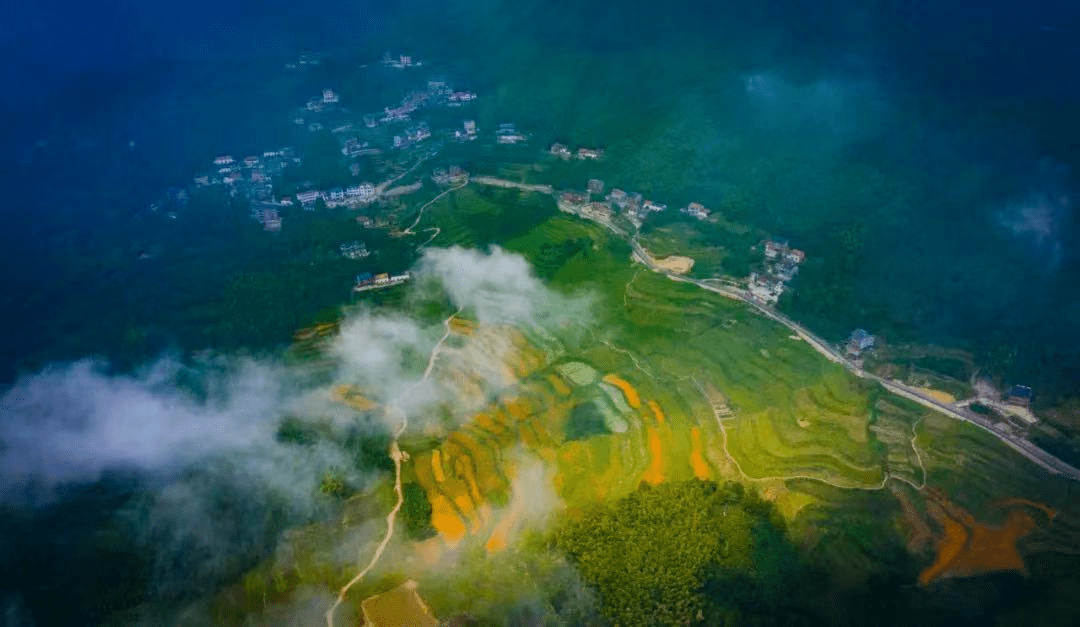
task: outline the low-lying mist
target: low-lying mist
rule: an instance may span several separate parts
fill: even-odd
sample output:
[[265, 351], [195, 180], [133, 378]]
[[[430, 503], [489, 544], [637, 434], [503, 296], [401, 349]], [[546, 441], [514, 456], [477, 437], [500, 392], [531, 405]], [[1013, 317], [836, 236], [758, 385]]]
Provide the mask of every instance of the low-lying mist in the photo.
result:
[[[119, 471], [138, 478], [111, 515], [95, 524], [72, 521], [91, 545], [103, 524], [111, 529], [122, 551], [137, 556], [145, 588], [134, 595], [141, 600], [172, 603], [203, 597], [238, 576], [272, 551], [284, 529], [334, 515], [345, 497], [366, 491], [386, 468], [387, 443], [394, 428], [382, 412], [356, 412], [334, 399], [341, 386], [354, 386], [379, 405], [396, 407], [421, 424], [450, 398], [428, 378], [432, 352], [445, 333], [443, 323], [422, 324], [409, 316], [361, 308], [348, 314], [321, 353], [329, 359], [330, 373], [312, 384], [305, 364], [279, 359], [223, 356], [188, 360], [166, 357], [131, 374], [110, 375], [106, 364], [90, 360], [55, 365], [17, 381], [0, 399], [0, 474], [3, 478], [3, 512], [11, 516], [63, 510], [83, 485], [97, 485]], [[542, 285], [523, 258], [497, 248], [485, 252], [458, 249], [428, 250], [417, 266], [412, 299], [442, 300], [447, 308], [480, 321], [545, 326], [569, 315], [579, 323], [588, 312], [588, 298], [559, 295]], [[59, 561], [40, 568], [12, 545], [3, 549], [32, 572], [26, 581], [0, 578], [0, 591], [15, 590], [66, 569]], [[40, 608], [44, 600], [31, 594], [19, 602], [33, 615], [58, 611]], [[471, 364], [473, 372], [498, 371], [494, 365]], [[499, 359], [499, 355], [469, 354], [470, 359]], [[49, 548], [51, 538], [38, 536], [35, 543]]]

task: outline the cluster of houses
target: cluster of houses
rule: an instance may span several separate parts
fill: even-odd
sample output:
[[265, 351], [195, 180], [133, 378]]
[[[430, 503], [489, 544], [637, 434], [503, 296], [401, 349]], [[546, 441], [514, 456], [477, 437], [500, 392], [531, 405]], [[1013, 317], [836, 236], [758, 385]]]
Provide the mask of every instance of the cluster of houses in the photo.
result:
[[445, 81], [432, 80], [427, 82], [427, 88], [423, 90], [415, 90], [408, 93], [396, 107], [384, 107], [382, 114], [371, 114], [364, 117], [365, 125], [369, 128], [375, 128], [380, 124], [410, 121], [412, 113], [426, 106], [436, 106], [443, 105], [451, 107], [459, 107], [477, 99], [476, 93], [467, 91], [460, 91], [452, 89]]
[[567, 160], [574, 158], [581, 160], [598, 160], [602, 158], [604, 153], [602, 149], [595, 149], [580, 147], [574, 154], [569, 147], [560, 143], [555, 143], [550, 147], [548, 151], [551, 155]]
[[791, 248], [786, 241], [780, 241], [769, 239], [764, 244], [764, 272], [752, 272], [749, 278], [748, 287], [751, 297], [765, 304], [775, 304], [779, 299], [787, 284], [798, 271], [798, 267], [805, 258], [805, 253], [798, 249]]
[[409, 280], [411, 276], [409, 272], [404, 272], [403, 274], [390, 276], [388, 273], [381, 273], [373, 275], [370, 273], [365, 273], [361, 274], [356, 277], [356, 282], [353, 288], [354, 292], [360, 292], [399, 285]]
[[[608, 220], [617, 211], [621, 212], [636, 228], [640, 227], [649, 214], [667, 210], [668, 206], [646, 198], [639, 192], [629, 192], [614, 187], [601, 202], [595, 199], [604, 193], [605, 183], [598, 179], [589, 179], [585, 192], [570, 191], [562, 192], [558, 198], [560, 209], [577, 213], [590, 218]], [[699, 203], [694, 202], [679, 211], [702, 220], [707, 219], [711, 212]]]
[[[277, 150], [264, 152], [260, 155], [250, 155], [240, 159], [227, 154], [217, 156], [212, 160], [213, 169], [209, 172], [195, 176], [191, 187], [197, 189], [226, 185], [230, 196], [241, 196], [250, 202], [252, 219], [262, 223], [266, 231], [280, 231], [282, 224], [279, 207], [292, 205], [292, 200], [288, 198], [278, 201], [274, 199], [273, 180], [283, 172], [286, 167], [302, 162], [291, 147]], [[188, 190], [171, 188], [168, 193], [168, 202], [175, 206], [186, 204], [189, 194]], [[161, 206], [156, 203], [151, 208], [155, 210]], [[174, 213], [170, 213], [170, 217], [175, 217]]]
[[351, 185], [344, 188], [338, 187], [332, 189], [328, 192], [321, 190], [307, 190], [296, 193], [296, 199], [305, 210], [314, 210], [318, 200], [322, 199], [328, 208], [347, 206], [353, 207], [374, 201], [378, 194], [377, 189], [372, 183], [366, 182], [356, 185]]
[[665, 211], [668, 206], [644, 198], [639, 192], [628, 192], [614, 187], [607, 196], [607, 200], [613, 205], [619, 207], [635, 227], [639, 228], [650, 213]]
[[224, 184], [233, 186], [246, 196], [264, 199], [272, 195], [272, 177], [278, 175], [287, 167], [302, 162], [291, 148], [284, 148], [279, 150], [263, 152], [262, 156], [251, 155], [239, 160], [230, 155], [219, 155], [213, 161], [216, 170], [195, 177], [193, 183], [196, 188]]
[[573, 191], [566, 191], [559, 194], [557, 198], [557, 205], [559, 209], [565, 212], [578, 214], [588, 219], [600, 221], [607, 221], [611, 219], [613, 214], [611, 205], [606, 202], [592, 201], [591, 194]]

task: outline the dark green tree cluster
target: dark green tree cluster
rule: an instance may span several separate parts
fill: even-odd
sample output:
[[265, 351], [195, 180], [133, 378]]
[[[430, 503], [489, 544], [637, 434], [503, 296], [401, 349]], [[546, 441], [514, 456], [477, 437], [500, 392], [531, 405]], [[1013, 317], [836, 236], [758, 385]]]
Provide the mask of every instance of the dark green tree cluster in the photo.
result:
[[541, 245], [538, 254], [531, 260], [537, 273], [541, 278], [550, 279], [572, 258], [579, 254], [586, 253], [593, 246], [593, 240], [589, 238], [576, 238], [564, 240], [558, 243], [546, 243]]
[[411, 540], [421, 541], [436, 536], [436, 531], [431, 523], [432, 507], [426, 493], [422, 487], [416, 483], [410, 482], [402, 486], [404, 500], [402, 511], [406, 532]]
[[712, 482], [693, 480], [654, 487], [644, 485], [628, 496], [588, 512], [583, 518], [567, 521], [556, 532], [555, 543], [580, 568], [583, 578], [599, 592], [603, 615], [614, 625], [659, 625], [772, 623], [778, 616], [778, 595], [790, 578], [796, 555], [785, 540], [783, 522], [771, 505], [736, 484], [719, 485]]

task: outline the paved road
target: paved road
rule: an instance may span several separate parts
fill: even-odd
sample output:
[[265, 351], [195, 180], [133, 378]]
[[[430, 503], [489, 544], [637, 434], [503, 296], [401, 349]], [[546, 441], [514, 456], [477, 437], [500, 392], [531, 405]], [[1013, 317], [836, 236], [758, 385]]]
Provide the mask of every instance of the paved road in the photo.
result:
[[[694, 279], [675, 274], [657, 266], [651, 257], [633, 236], [606, 220], [598, 220], [569, 209], [563, 209], [600, 224], [621, 237], [626, 238], [633, 248], [634, 258], [654, 271], [676, 281], [693, 284], [707, 290], [744, 303], [765, 316], [789, 328], [818, 352], [830, 360], [841, 365], [858, 377], [875, 381], [891, 392], [951, 417], [974, 425], [986, 431], [1020, 454], [1051, 473], [1063, 475], [1073, 480], [1080, 481], [1080, 470], [1042, 449], [1024, 438], [996, 430], [993, 423], [981, 415], [963, 406], [943, 403], [915, 388], [864, 371], [827, 342], [785, 315], [753, 299], [746, 290], [721, 284], [714, 281]], [[477, 181], [484, 184], [518, 188], [550, 194], [555, 194], [550, 186], [534, 186], [492, 177], [485, 177]]]
[[[952, 404], [945, 404], [915, 388], [864, 371], [827, 342], [785, 315], [753, 299], [747, 291], [703, 280], [689, 278], [672, 273], [657, 266], [636, 239], [631, 238], [630, 243], [633, 248], [635, 258], [655, 272], [660, 273], [675, 281], [690, 283], [707, 290], [743, 302], [763, 315], [789, 328], [816, 350], [830, 360], [841, 365], [858, 377], [875, 381], [891, 392], [951, 417], [974, 425], [988, 432], [1025, 457], [1051, 473], [1063, 475], [1073, 480], [1080, 481], [1080, 470], [1042, 449], [1024, 438], [999, 431], [994, 428], [994, 423], [972, 410]], [[612, 224], [607, 227], [620, 234], [626, 235]]]

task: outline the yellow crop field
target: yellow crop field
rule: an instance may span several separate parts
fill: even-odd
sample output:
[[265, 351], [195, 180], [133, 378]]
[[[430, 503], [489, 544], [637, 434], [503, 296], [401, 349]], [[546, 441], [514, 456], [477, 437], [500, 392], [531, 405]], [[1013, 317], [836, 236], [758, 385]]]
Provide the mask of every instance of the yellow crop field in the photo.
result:
[[696, 426], [691, 428], [692, 450], [690, 461], [695, 477], [699, 479], [706, 480], [710, 479], [711, 475], [710, 469], [702, 453], [702, 443], [700, 429]]
[[432, 450], [431, 459], [432, 471], [434, 479], [436, 483], [442, 483], [446, 481], [441, 461], [441, 453], [439, 449]]
[[458, 516], [453, 506], [448, 498], [440, 493], [429, 497], [432, 508], [432, 525], [450, 548], [456, 547], [465, 536], [467, 532], [465, 525]]
[[659, 431], [655, 428], [649, 426], [648, 431], [648, 445], [650, 457], [650, 465], [640, 479], [652, 485], [657, 485], [663, 482], [665, 477], [665, 464], [663, 456], [663, 446]]
[[553, 373], [548, 375], [547, 379], [558, 394], [565, 396], [570, 394], [572, 390], [563, 380], [559, 375]]
[[640, 398], [634, 387], [628, 382], [614, 374], [608, 374], [601, 379], [607, 383], [615, 386], [621, 390], [631, 408], [635, 409], [640, 408], [641, 404]]
[[528, 401], [519, 397], [509, 400], [505, 405], [507, 412], [518, 422], [525, 420], [532, 413], [532, 408]]
[[380, 404], [363, 396], [355, 387], [348, 385], [340, 385], [334, 388], [333, 396], [336, 400], [360, 411], [373, 411], [382, 408]]
[[647, 403], [656, 418], [658, 425], [663, 425], [665, 422], [665, 415], [659, 404], [655, 401], [651, 400]]

